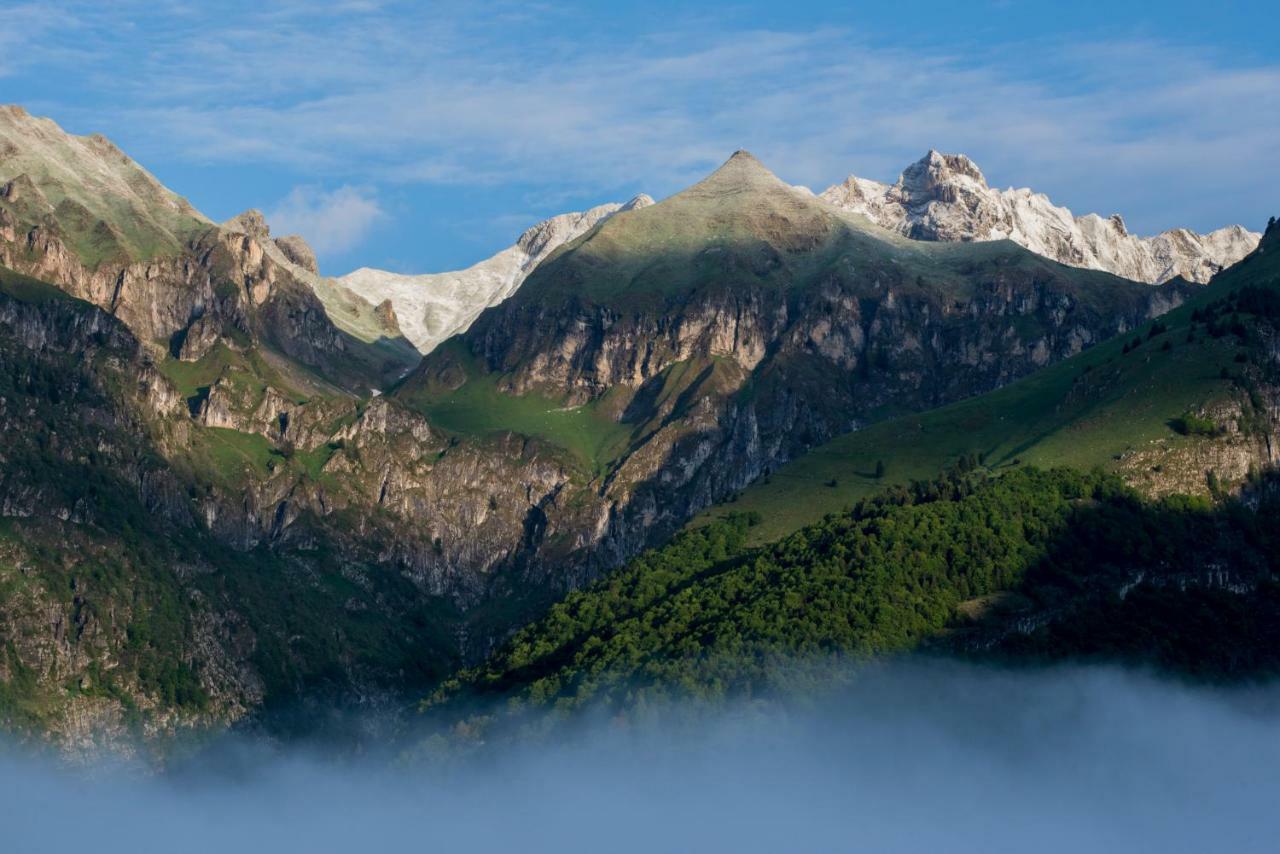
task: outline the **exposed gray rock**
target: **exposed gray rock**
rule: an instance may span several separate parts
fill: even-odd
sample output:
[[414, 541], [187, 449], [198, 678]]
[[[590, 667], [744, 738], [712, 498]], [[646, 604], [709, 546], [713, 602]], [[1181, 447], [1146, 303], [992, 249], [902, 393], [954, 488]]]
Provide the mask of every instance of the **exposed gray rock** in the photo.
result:
[[1257, 246], [1260, 235], [1235, 224], [1202, 235], [1180, 227], [1146, 239], [1129, 233], [1119, 213], [1105, 219], [1093, 213], [1075, 218], [1069, 210], [1053, 205], [1047, 196], [1025, 189], [990, 189], [980, 169], [968, 157], [931, 152], [907, 168], [893, 186], [853, 176], [823, 192], [820, 197], [842, 210], [862, 214], [882, 226], [921, 240], [954, 241], [984, 241], [1009, 239], [1041, 255], [1069, 265], [1104, 270], [1131, 280], [1157, 284], [1178, 277], [1194, 282], [1206, 283], [1215, 273], [1240, 260]]

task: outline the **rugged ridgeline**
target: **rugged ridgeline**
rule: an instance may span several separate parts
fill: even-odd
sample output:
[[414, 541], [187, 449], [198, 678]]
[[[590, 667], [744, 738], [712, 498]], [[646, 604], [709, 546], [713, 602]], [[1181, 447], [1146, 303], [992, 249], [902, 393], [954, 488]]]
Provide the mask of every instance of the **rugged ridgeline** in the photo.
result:
[[0, 260], [45, 281], [4, 270], [0, 335], [6, 356], [0, 411], [6, 437], [0, 493], [5, 539], [2, 637], [5, 717], [73, 739], [92, 730], [118, 733], [127, 720], [151, 731], [185, 720], [228, 720], [272, 702], [323, 689], [358, 697], [436, 677], [463, 651], [480, 647], [509, 623], [472, 606], [467, 617], [481, 640], [471, 644], [458, 605], [477, 606], [489, 571], [510, 562], [526, 540], [529, 510], [568, 479], [563, 453], [516, 436], [467, 442], [443, 434], [375, 390], [419, 359], [408, 342], [365, 340], [336, 328], [310, 286], [316, 271], [304, 242], [271, 238], [260, 216], [249, 214], [215, 227], [103, 139], [71, 137], [49, 122], [8, 107], [0, 113]]
[[820, 197], [842, 210], [862, 214], [878, 224], [916, 239], [942, 241], [983, 241], [1009, 239], [1041, 255], [1069, 265], [1106, 271], [1131, 280], [1158, 283], [1178, 277], [1202, 284], [1255, 249], [1260, 235], [1235, 224], [1202, 235], [1180, 227], [1146, 239], [1129, 233], [1118, 213], [1105, 219], [1093, 213], [1077, 217], [1064, 207], [1054, 206], [1047, 196], [1025, 189], [1000, 190], [989, 187], [979, 167], [963, 155], [945, 155], [931, 150], [923, 159], [905, 169], [896, 183], [889, 185], [853, 176], [823, 192]]
[[[447, 429], [477, 431], [523, 429], [574, 447], [596, 475], [550, 501], [535, 533], [558, 559], [566, 548], [601, 569], [676, 531], [689, 516], [828, 438], [898, 412], [925, 410], [997, 387], [1144, 322], [1181, 301], [1179, 287], [1156, 289], [1047, 261], [1009, 242], [962, 244], [916, 242], [847, 215], [780, 181], [750, 155], [740, 151], [706, 181], [654, 206], [615, 215], [544, 262], [510, 300], [484, 313], [465, 335], [427, 358], [396, 396]], [[570, 507], [592, 519], [588, 528], [568, 529], [561, 516]]]
[[715, 513], [757, 511], [763, 520], [751, 535], [756, 543], [775, 538], [893, 485], [926, 478], [966, 457], [979, 458], [995, 469], [1026, 463], [1047, 466], [1068, 465], [1083, 470], [1101, 465], [1147, 496], [1160, 497], [1179, 493], [1204, 496], [1238, 490], [1252, 475], [1280, 463], [1280, 379], [1276, 367], [1280, 344], [1277, 298], [1280, 288], [1280, 228], [1272, 221], [1255, 252], [1222, 273], [1180, 307], [1143, 326], [996, 391], [921, 414], [898, 417], [834, 439], [752, 485]]
[[226, 720], [321, 690], [359, 698], [428, 685], [459, 659], [474, 660], [550, 599], [664, 539], [695, 513], [826, 438], [897, 413], [919, 411], [992, 389], [1136, 325], [1179, 302], [1180, 287], [1151, 288], [1044, 260], [1009, 243], [943, 244], [907, 240], [785, 186], [747, 155], [736, 156], [710, 179], [660, 204], [616, 213], [549, 255], [511, 299], [485, 312], [469, 332], [440, 348], [397, 389], [372, 395], [415, 360], [388, 307], [326, 289], [303, 242], [272, 238], [258, 215], [212, 225], [102, 139], [74, 137], [12, 108], [0, 112], [1, 260], [36, 279], [4, 271], [0, 334], [5, 353], [0, 412], [7, 437], [0, 489], [5, 553], [0, 561], [6, 717], [68, 737], [128, 723], [159, 732], [195, 720]]
[[559, 452], [513, 436], [469, 443], [448, 437], [386, 397], [360, 399], [308, 383], [307, 375], [251, 346], [240, 350], [222, 341], [194, 364], [156, 356], [118, 318], [49, 284], [0, 269], [0, 472], [0, 718], [19, 729], [46, 733], [69, 745], [127, 744], [133, 735], [160, 736], [188, 726], [230, 722], [244, 715], [320, 695], [335, 703], [365, 702], [431, 684], [507, 629], [513, 617], [483, 608], [488, 572], [505, 564], [525, 541], [530, 497], [553, 493], [572, 471]]
[[562, 214], [543, 221], [526, 230], [514, 245], [465, 270], [434, 274], [406, 275], [368, 268], [362, 268], [335, 280], [333, 286], [358, 295], [370, 302], [389, 303], [400, 319], [406, 336], [423, 353], [428, 353], [448, 338], [465, 331], [482, 311], [507, 299], [542, 261], [561, 246], [573, 240], [614, 214], [653, 205], [653, 199], [643, 194], [624, 204], [610, 203], [583, 212]]
[[368, 343], [335, 328], [311, 288], [293, 274], [280, 249], [264, 235], [214, 225], [101, 136], [76, 137], [66, 133], [50, 120], [32, 117], [16, 106], [0, 108], [0, 264], [48, 281], [120, 318], [147, 347], [189, 363], [204, 357], [218, 341], [256, 342], [342, 388], [363, 390], [400, 375], [417, 357], [407, 342]]

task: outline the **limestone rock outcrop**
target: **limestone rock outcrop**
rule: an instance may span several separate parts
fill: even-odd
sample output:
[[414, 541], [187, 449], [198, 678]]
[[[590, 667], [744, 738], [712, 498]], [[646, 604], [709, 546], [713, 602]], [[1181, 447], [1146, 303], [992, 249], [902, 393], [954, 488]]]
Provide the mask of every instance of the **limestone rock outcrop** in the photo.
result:
[[1068, 265], [1106, 271], [1127, 279], [1155, 284], [1179, 277], [1192, 282], [1205, 283], [1217, 272], [1240, 260], [1257, 246], [1260, 235], [1235, 224], [1202, 235], [1181, 227], [1150, 237], [1131, 235], [1118, 213], [1104, 219], [1096, 214], [1077, 216], [1030, 189], [997, 189], [989, 187], [981, 170], [967, 156], [931, 152], [907, 168], [892, 186], [853, 176], [821, 193], [821, 198], [842, 210], [864, 215], [879, 225], [920, 240], [951, 241], [985, 241], [1009, 239], [1041, 255]]

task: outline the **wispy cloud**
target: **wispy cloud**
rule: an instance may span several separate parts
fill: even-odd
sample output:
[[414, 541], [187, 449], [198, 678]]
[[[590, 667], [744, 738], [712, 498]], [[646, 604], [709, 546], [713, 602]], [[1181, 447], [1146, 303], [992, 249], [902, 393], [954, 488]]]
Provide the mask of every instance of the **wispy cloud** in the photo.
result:
[[[76, 36], [88, 86], [110, 94], [111, 121], [147, 126], [157, 147], [197, 162], [267, 163], [333, 183], [470, 185], [537, 184], [608, 196], [620, 188], [666, 193], [701, 175], [737, 147], [750, 147], [789, 180], [820, 188], [852, 171], [884, 180], [931, 147], [970, 153], [997, 183], [1031, 184], [1080, 209], [1122, 210], [1141, 228], [1218, 224], [1265, 191], [1280, 196], [1280, 167], [1272, 153], [1280, 131], [1280, 64], [1241, 66], [1210, 50], [1172, 49], [1157, 41], [1008, 44], [985, 56], [888, 46], [850, 30], [719, 30], [673, 20], [624, 38], [566, 38], [560, 9], [500, 2], [463, 6], [452, 3], [241, 4], [214, 22], [182, 2], [160, 6], [128, 2], [118, 7], [72, 4], [82, 24]], [[113, 36], [124, 30], [138, 41], [123, 48]]]
[[327, 192], [315, 186], [300, 186], [295, 188], [266, 215], [274, 235], [297, 234], [304, 236], [316, 252], [322, 255], [341, 255], [360, 245], [375, 225], [386, 216], [371, 191], [348, 186]]

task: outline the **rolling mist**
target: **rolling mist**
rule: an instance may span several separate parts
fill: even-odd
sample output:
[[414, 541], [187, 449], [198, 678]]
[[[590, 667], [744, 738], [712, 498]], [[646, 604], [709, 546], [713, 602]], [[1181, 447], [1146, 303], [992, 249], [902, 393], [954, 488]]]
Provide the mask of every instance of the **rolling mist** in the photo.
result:
[[747, 852], [840, 851], [897, 852], [1274, 851], [1280, 821], [1280, 685], [1224, 690], [1197, 688], [1112, 669], [999, 671], [928, 662], [879, 666], [860, 673], [850, 686], [800, 708], [758, 704], [690, 717], [678, 726], [593, 720], [553, 743], [498, 749], [442, 768], [385, 757], [337, 759], [251, 739], [227, 738], [174, 771], [159, 774], [106, 765], [78, 769], [8, 751], [0, 759], [0, 848], [7, 852], [292, 852], [436, 851]]

